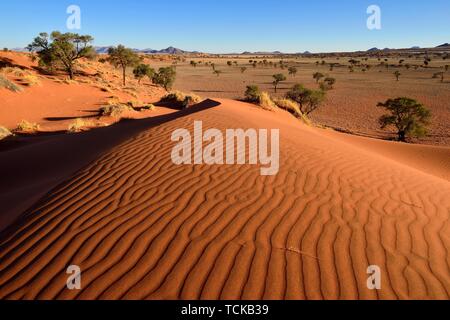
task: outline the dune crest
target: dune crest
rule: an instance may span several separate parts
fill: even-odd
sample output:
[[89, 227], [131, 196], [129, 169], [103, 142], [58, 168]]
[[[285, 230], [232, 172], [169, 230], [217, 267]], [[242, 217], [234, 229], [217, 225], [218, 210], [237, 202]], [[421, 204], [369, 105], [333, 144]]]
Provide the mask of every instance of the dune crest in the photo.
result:
[[[305, 126], [285, 112], [268, 112], [243, 103], [227, 100], [217, 100], [222, 104], [142, 127], [141, 132], [112, 149], [44, 197], [3, 233], [0, 239], [0, 299], [343, 299], [450, 299], [449, 249], [450, 245], [450, 182], [442, 178], [449, 167], [436, 165], [431, 175], [401, 162], [400, 158], [393, 160], [349, 143], [338, 136]], [[202, 120], [205, 128], [253, 128], [280, 129], [280, 170], [277, 176], [261, 176], [258, 165], [173, 165], [170, 154], [173, 146], [170, 136], [177, 128], [192, 128], [195, 120]], [[66, 267], [77, 264], [82, 269], [82, 290], [66, 290]], [[367, 268], [377, 264], [382, 272], [382, 290], [367, 289]]]

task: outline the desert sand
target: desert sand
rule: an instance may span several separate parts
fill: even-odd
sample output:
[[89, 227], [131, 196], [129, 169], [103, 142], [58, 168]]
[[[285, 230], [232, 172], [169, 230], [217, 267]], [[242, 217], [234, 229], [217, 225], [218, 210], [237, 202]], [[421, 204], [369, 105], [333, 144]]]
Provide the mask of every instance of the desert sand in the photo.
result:
[[[0, 221], [4, 230], [0, 239], [0, 299], [421, 299], [450, 299], [449, 251], [450, 247], [450, 148], [409, 145], [357, 137], [307, 126], [284, 111], [266, 111], [249, 104], [223, 99], [213, 99], [186, 110], [139, 120], [134, 120], [80, 134], [38, 137], [36, 142], [3, 151], [0, 160], [1, 189], [0, 207], [7, 208]], [[194, 120], [202, 120], [204, 128], [280, 128], [280, 171], [277, 176], [261, 177], [258, 166], [174, 165], [171, 160], [171, 133], [178, 128], [192, 128]], [[82, 290], [66, 290], [66, 267], [78, 264], [82, 270]], [[379, 265], [382, 271], [382, 290], [369, 290], [366, 285], [368, 265]], [[14, 223], [4, 215], [20, 217]], [[11, 203], [24, 203], [18, 208], [12, 208]]]

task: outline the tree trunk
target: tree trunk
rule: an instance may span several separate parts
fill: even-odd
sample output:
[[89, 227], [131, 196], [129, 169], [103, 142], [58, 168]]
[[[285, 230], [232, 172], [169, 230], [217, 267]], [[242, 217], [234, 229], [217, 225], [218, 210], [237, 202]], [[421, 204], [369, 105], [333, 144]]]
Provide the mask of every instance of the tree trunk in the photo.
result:
[[123, 69], [123, 86], [127, 85], [126, 84], [126, 66], [124, 66]]
[[72, 68], [69, 68], [68, 71], [70, 80], [73, 80], [74, 78], [74, 72]]
[[398, 132], [399, 140], [399, 141], [404, 142], [406, 142], [406, 135], [405, 131], [400, 131]]

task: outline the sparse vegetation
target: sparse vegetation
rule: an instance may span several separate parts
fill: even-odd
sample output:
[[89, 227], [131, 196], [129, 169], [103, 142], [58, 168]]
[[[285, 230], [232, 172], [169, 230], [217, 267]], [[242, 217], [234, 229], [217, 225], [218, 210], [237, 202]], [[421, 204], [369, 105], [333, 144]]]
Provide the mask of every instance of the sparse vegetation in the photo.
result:
[[141, 111], [153, 111], [157, 108], [152, 104], [148, 104], [146, 105], [145, 105], [141, 107]]
[[290, 76], [295, 77], [298, 71], [296, 67], [289, 67], [288, 69], [289, 75], [292, 75]]
[[17, 131], [22, 132], [30, 133], [34, 132], [39, 131], [40, 127], [39, 126], [37, 123], [32, 123], [26, 120], [22, 120], [17, 126]]
[[323, 80], [324, 81], [320, 83], [320, 87], [322, 91], [325, 91], [332, 90], [335, 83], [336, 83], [336, 79], [331, 77], [327, 77]]
[[254, 103], [259, 101], [259, 98], [261, 94], [261, 92], [258, 86], [254, 85], [248, 85], [245, 92], [245, 97], [246, 101]]
[[322, 73], [318, 72], [315, 72], [313, 75], [313, 80], [314, 78], [317, 84], [321, 79], [325, 77]]
[[150, 81], [155, 73], [155, 70], [148, 65], [146, 64], [140, 64], [133, 69], [133, 73], [136, 79], [138, 79], [138, 83], [140, 84], [141, 80], [145, 77], [149, 77]]
[[398, 70], [393, 73], [396, 78], [397, 81], [399, 81], [399, 76], [400, 78], [401, 74]]
[[297, 84], [286, 94], [286, 98], [294, 101], [298, 103], [300, 107], [300, 111], [304, 114], [308, 115], [312, 112], [318, 108], [323, 101], [325, 97], [325, 92], [320, 90], [317, 91], [306, 88], [302, 84]]
[[95, 51], [90, 44], [94, 39], [88, 35], [81, 35], [73, 33], [61, 33], [57, 31], [53, 31], [50, 36], [46, 33], [40, 33], [31, 44], [27, 46], [28, 50], [33, 52], [36, 51], [39, 58], [39, 66], [51, 69], [61, 67], [69, 74], [70, 79], [74, 79], [74, 75], [77, 61], [82, 58], [91, 58], [95, 55]]
[[278, 108], [288, 111], [296, 117], [300, 117], [302, 113], [301, 113], [299, 105], [296, 102], [289, 99], [277, 99], [274, 101]]
[[14, 83], [4, 76], [0, 74], [0, 88], [5, 88], [14, 92], [19, 92], [24, 90], [19, 86]]
[[134, 109], [128, 105], [122, 104], [118, 104], [116, 105], [111, 105], [103, 106], [100, 110], [101, 115], [104, 116], [120, 117], [124, 112], [129, 111], [133, 111]]
[[2, 140], [12, 135], [12, 134], [6, 127], [0, 126], [0, 140]]
[[175, 81], [176, 77], [176, 72], [174, 68], [172, 67], [163, 67], [159, 69], [158, 73], [155, 73], [152, 79], [154, 84], [162, 86], [166, 91], [170, 90], [172, 87]]
[[277, 92], [277, 88], [280, 82], [282, 82], [286, 80], [286, 76], [285, 75], [280, 73], [281, 74], [277, 74], [273, 75], [274, 80], [273, 82], [275, 94]]
[[277, 106], [275, 104], [268, 93], [266, 92], [261, 92], [260, 96], [259, 97], [258, 105], [262, 108], [266, 110], [275, 110], [273, 109]]
[[396, 128], [399, 141], [405, 142], [407, 137], [421, 137], [427, 135], [427, 126], [429, 125], [429, 121], [431, 117], [431, 113], [425, 106], [413, 99], [404, 97], [393, 99], [389, 99], [383, 103], [379, 103], [378, 107], [384, 108], [389, 113], [380, 117], [379, 122], [382, 129], [392, 126]]
[[172, 91], [162, 98], [161, 101], [165, 102], [169, 102], [173, 103], [180, 104], [183, 109], [187, 108], [191, 106], [199, 103], [203, 101], [203, 99], [199, 96], [192, 93], [187, 94], [183, 92], [179, 91]]
[[247, 69], [247, 67], [241, 67], [240, 69], [241, 73], [245, 73], [245, 72]]
[[69, 133], [75, 133], [80, 132], [85, 128], [93, 125], [92, 124], [92, 123], [81, 118], [77, 118], [74, 122], [69, 125], [68, 130]]
[[127, 48], [122, 45], [118, 45], [120, 46], [108, 48], [108, 53], [109, 54], [108, 61], [116, 67], [122, 68], [122, 74], [123, 86], [127, 85], [126, 84], [126, 71], [127, 67], [133, 67], [139, 64], [141, 60], [139, 56], [131, 49]]

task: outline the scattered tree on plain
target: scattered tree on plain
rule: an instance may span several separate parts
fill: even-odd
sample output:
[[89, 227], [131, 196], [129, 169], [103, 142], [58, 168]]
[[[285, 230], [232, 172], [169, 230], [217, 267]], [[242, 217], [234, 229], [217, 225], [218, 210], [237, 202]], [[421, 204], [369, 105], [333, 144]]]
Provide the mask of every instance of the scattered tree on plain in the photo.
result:
[[273, 82], [275, 93], [277, 92], [277, 88], [280, 82], [282, 82], [286, 80], [286, 76], [283, 74], [277, 74], [273, 75], [274, 80]]
[[291, 76], [295, 77], [298, 71], [296, 67], [289, 67], [288, 71]]
[[258, 86], [254, 85], [250, 85], [246, 87], [245, 95], [246, 101], [253, 102], [258, 102], [261, 94], [261, 92]]
[[175, 81], [176, 77], [176, 72], [174, 68], [172, 67], [163, 67], [159, 69], [158, 73], [155, 73], [153, 77], [153, 83], [154, 83], [161, 86], [167, 91], [171, 89]]
[[325, 98], [325, 92], [320, 90], [313, 90], [306, 88], [302, 84], [297, 84], [286, 94], [286, 98], [294, 101], [298, 103], [300, 107], [300, 111], [304, 114], [308, 115], [309, 114], [318, 108]]
[[323, 77], [324, 79], [324, 75], [322, 73], [318, 72], [317, 72], [313, 74], [313, 77], [316, 81], [317, 84]]
[[399, 141], [405, 142], [407, 137], [421, 137], [426, 135], [431, 113], [425, 106], [413, 99], [404, 97], [393, 99], [388, 99], [385, 103], [380, 103], [376, 106], [383, 108], [389, 112], [389, 113], [380, 117], [379, 122], [382, 129], [392, 126], [396, 128]]

